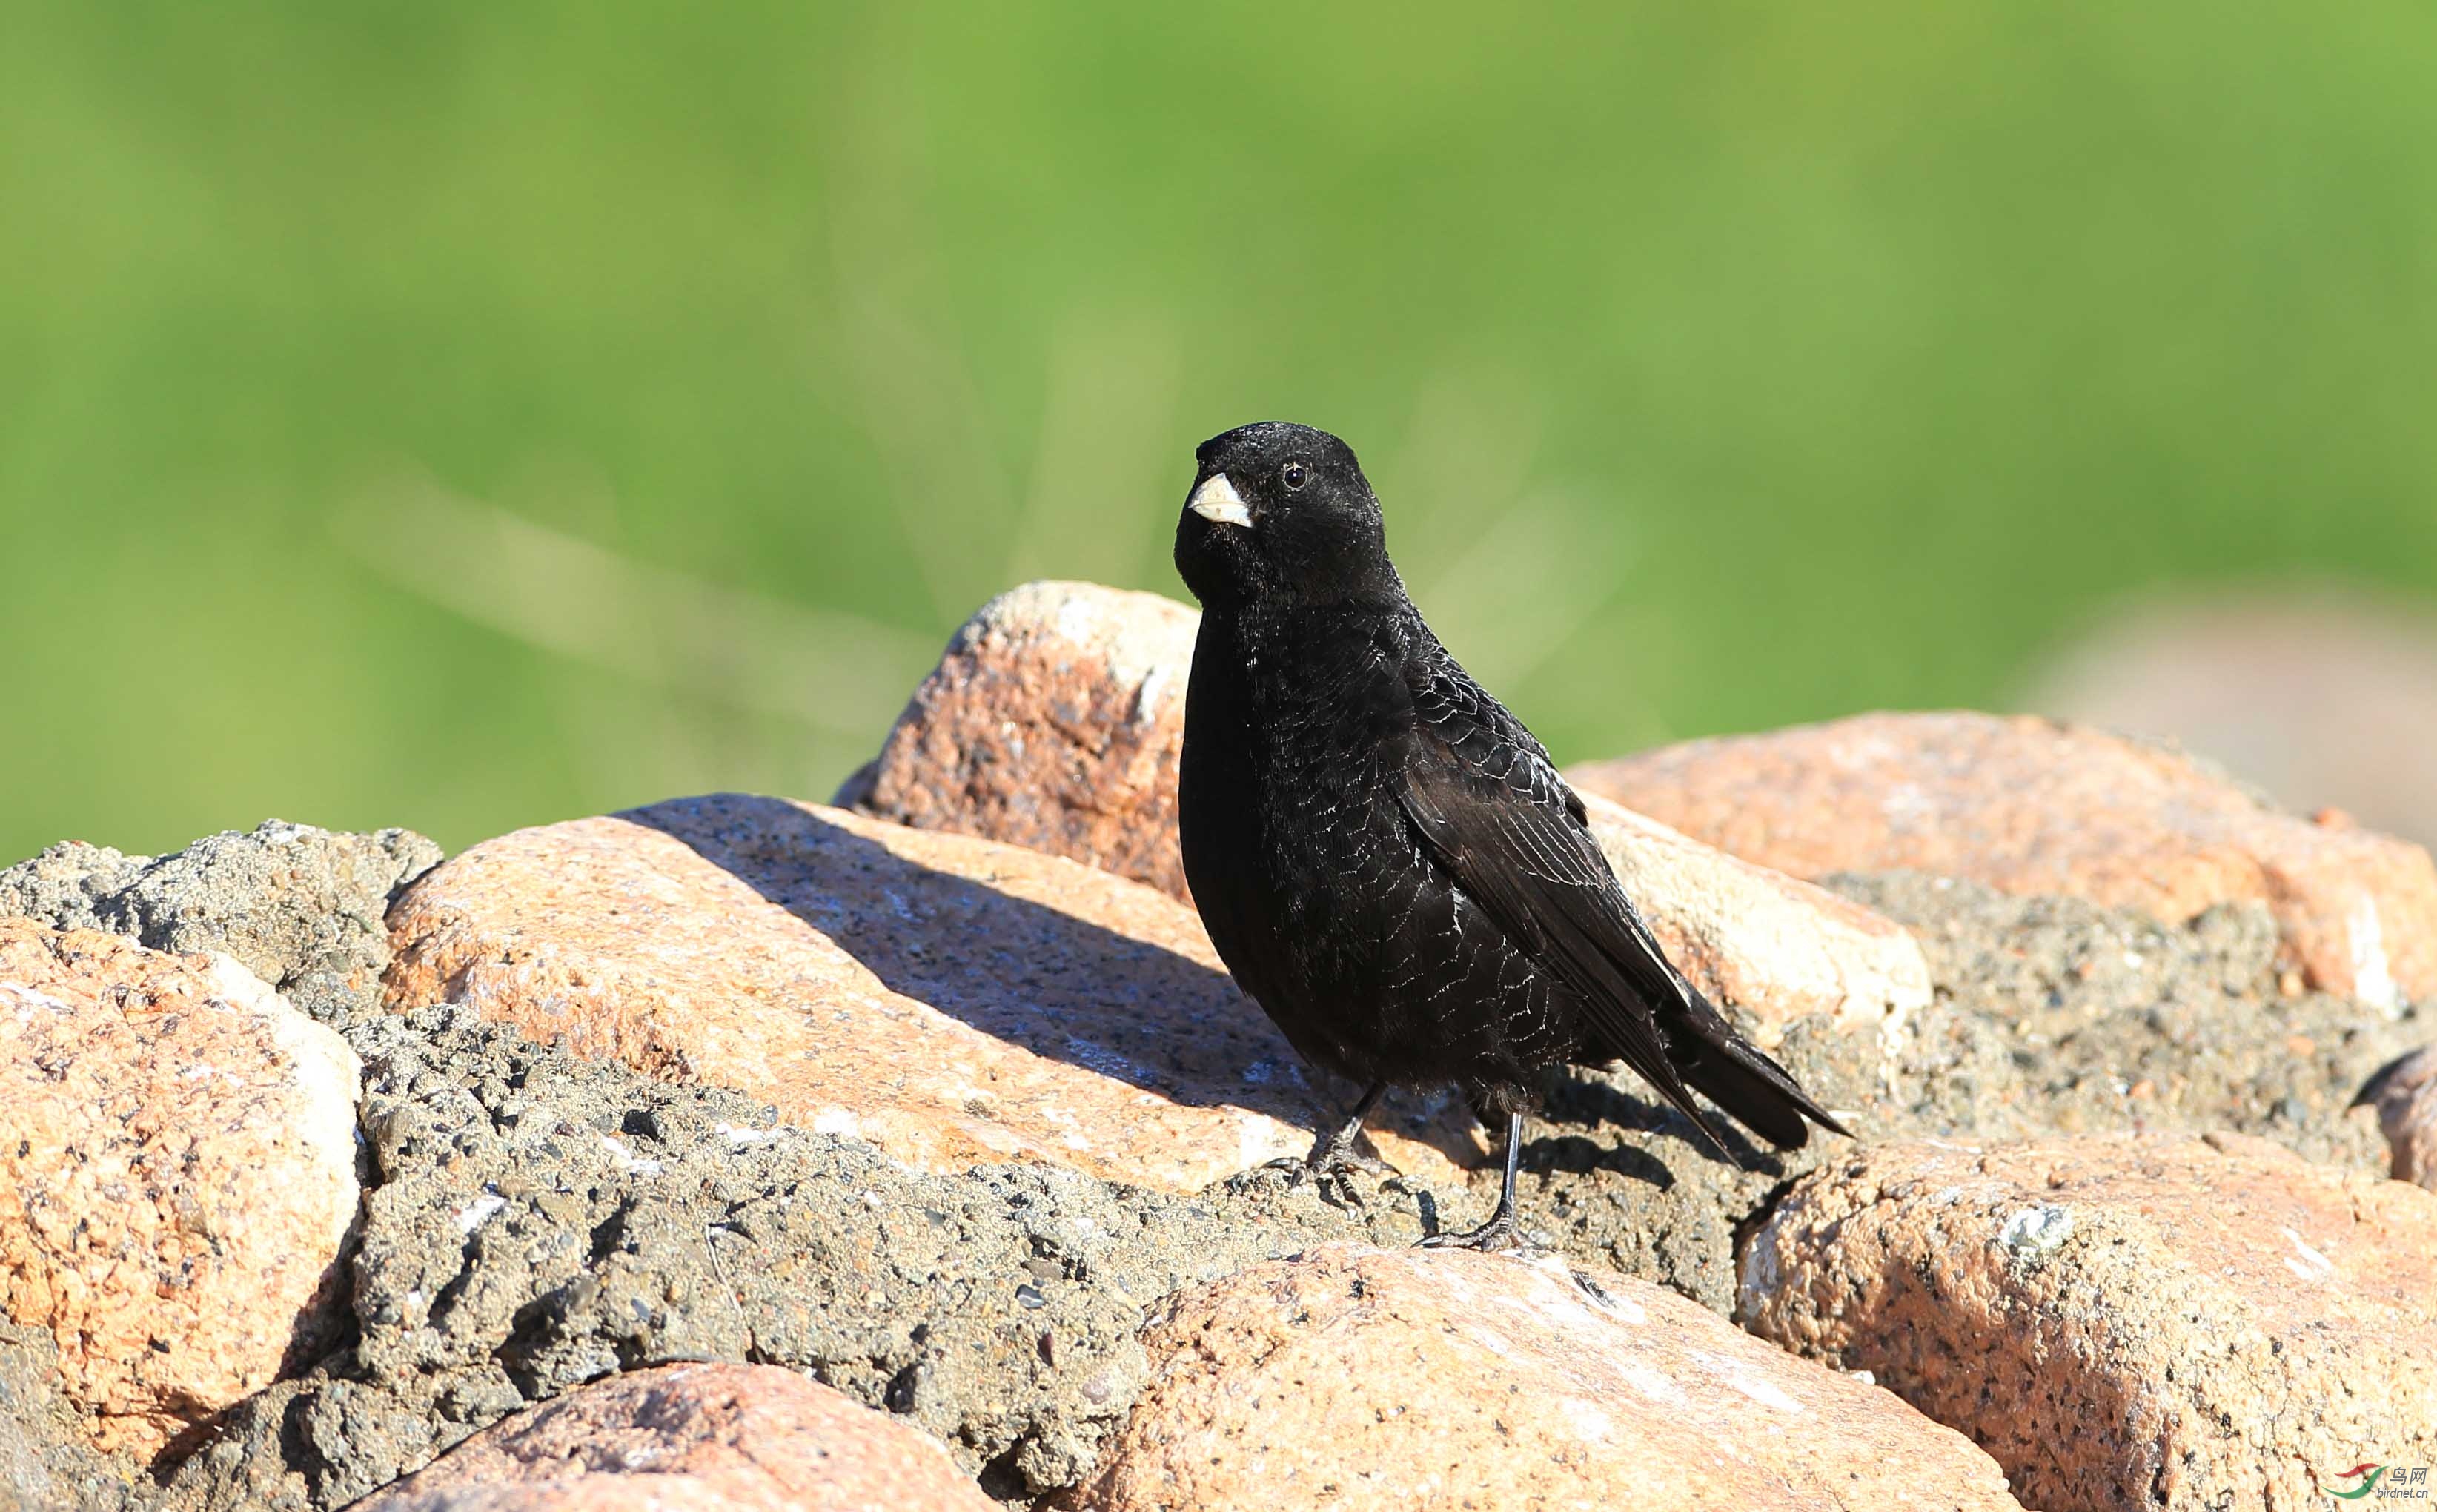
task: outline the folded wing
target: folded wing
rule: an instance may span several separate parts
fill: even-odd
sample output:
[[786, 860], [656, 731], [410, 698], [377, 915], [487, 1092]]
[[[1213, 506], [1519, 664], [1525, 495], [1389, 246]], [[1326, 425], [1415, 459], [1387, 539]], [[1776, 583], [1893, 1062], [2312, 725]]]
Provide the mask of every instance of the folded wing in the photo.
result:
[[1804, 1117], [1844, 1132], [1773, 1060], [1742, 1039], [1717, 1011], [1674, 970], [1612, 873], [1587, 824], [1583, 806], [1534, 737], [1441, 651], [1418, 663], [1408, 678], [1415, 718], [1396, 752], [1399, 800], [1428, 853], [1522, 948], [1578, 996], [1599, 1047], [1626, 1062], [1723, 1152], [1726, 1146], [1687, 1088], [1695, 1088], [1754, 1132], [1783, 1149], [1807, 1141]]

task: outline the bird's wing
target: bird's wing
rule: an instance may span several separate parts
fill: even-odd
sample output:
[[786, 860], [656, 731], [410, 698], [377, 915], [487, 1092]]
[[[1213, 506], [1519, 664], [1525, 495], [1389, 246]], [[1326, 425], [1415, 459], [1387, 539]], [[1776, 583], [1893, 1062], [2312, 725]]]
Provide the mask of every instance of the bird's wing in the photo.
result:
[[1429, 852], [1513, 940], [1575, 993], [1601, 1045], [1629, 1064], [1722, 1151], [1725, 1144], [1686, 1090], [1687, 1076], [1739, 1118], [1781, 1146], [1803, 1143], [1802, 1114], [1835, 1126], [1774, 1062], [1742, 1042], [1720, 1013], [1677, 974], [1617, 881], [1588, 827], [1583, 806], [1534, 736], [1441, 651], [1412, 662], [1408, 677], [1415, 719], [1397, 754], [1399, 800]]

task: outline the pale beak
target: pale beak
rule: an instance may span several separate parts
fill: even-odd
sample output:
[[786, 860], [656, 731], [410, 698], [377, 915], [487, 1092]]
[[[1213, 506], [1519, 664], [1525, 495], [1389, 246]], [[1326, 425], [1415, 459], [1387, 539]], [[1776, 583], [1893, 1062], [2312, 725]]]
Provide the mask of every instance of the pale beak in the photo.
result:
[[1192, 512], [1213, 522], [1249, 528], [1254, 521], [1247, 506], [1224, 472], [1212, 476], [1198, 486], [1190, 497], [1187, 506]]

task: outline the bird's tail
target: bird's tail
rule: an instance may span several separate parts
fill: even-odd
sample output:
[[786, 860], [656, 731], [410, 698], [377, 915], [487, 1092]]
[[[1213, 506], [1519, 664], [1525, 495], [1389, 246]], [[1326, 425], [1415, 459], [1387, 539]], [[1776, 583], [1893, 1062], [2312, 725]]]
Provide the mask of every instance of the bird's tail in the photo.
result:
[[1801, 1148], [1808, 1140], [1807, 1119], [1842, 1135], [1850, 1132], [1806, 1093], [1779, 1063], [1737, 1034], [1723, 1014], [1694, 991], [1695, 1011], [1679, 1016], [1667, 1036], [1670, 1058], [1683, 1081], [1751, 1131], [1781, 1150]]

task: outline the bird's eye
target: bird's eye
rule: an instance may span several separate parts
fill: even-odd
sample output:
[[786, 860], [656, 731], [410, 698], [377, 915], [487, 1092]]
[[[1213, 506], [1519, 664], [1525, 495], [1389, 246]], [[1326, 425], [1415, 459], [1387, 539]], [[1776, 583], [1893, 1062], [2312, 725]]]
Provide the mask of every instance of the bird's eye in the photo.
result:
[[1301, 461], [1290, 461], [1282, 466], [1281, 476], [1284, 485], [1289, 492], [1300, 491], [1306, 484], [1308, 478], [1307, 467]]

